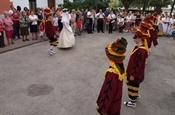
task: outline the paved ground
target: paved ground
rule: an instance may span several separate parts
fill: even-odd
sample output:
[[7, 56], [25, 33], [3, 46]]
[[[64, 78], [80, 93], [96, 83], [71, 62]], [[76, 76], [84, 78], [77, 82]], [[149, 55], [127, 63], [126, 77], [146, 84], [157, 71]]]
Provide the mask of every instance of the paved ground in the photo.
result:
[[[39, 43], [18, 49], [0, 54], [0, 115], [98, 115], [95, 108], [95, 103], [103, 82], [105, 70], [108, 68], [108, 62], [105, 54], [104, 49], [108, 43], [113, 41], [120, 36], [124, 36], [128, 40], [127, 57], [125, 60], [125, 65], [127, 65], [130, 52], [134, 45], [132, 34], [120, 34], [116, 33], [110, 34], [104, 33], [95, 33], [93, 34], [84, 34], [80, 37], [76, 37], [76, 44], [72, 49], [66, 50], [57, 50], [55, 55], [53, 56], [48, 55], [47, 50], [49, 46], [47, 41]], [[140, 91], [141, 97], [138, 101], [136, 109], [127, 108], [122, 103], [121, 115], [174, 115], [175, 111], [175, 68], [175, 40], [170, 39], [163, 37], [159, 37], [159, 47], [151, 49], [151, 54], [148, 60], [148, 64], [146, 66], [146, 70], [145, 81], [141, 84]], [[127, 90], [124, 82], [123, 93], [123, 101], [127, 99]]]

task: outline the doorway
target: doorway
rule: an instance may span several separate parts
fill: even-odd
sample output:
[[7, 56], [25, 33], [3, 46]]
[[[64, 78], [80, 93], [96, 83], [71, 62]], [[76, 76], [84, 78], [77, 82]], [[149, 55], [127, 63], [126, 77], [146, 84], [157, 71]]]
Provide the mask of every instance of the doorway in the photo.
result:
[[55, 9], [56, 5], [55, 7], [55, 0], [48, 0], [48, 6], [49, 8], [52, 7]]
[[37, 7], [36, 2], [36, 0], [29, 0], [29, 7], [31, 11], [32, 9], [35, 13], [36, 10], [36, 5]]

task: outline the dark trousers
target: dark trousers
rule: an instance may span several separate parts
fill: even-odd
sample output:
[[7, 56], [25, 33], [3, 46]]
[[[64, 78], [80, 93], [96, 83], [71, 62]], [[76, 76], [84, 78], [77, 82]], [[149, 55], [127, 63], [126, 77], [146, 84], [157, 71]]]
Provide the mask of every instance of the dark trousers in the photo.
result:
[[88, 33], [92, 33], [92, 18], [88, 18], [88, 24], [87, 31]]
[[0, 38], [0, 47], [4, 47], [5, 46], [4, 41], [4, 35], [3, 31], [1, 32], [0, 30], [0, 35], [1, 33]]
[[58, 19], [58, 21], [59, 31], [61, 31], [63, 27], [63, 22], [62, 24], [61, 19]]
[[119, 29], [119, 33], [123, 33], [124, 25], [120, 26], [119, 24], [119, 28], [117, 29]]
[[58, 43], [57, 38], [54, 38], [54, 35], [53, 37], [49, 37], [49, 42], [51, 47], [52, 46], [56, 47]]
[[103, 19], [98, 19], [97, 22], [97, 31], [99, 32], [101, 32], [99, 31], [104, 32], [103, 25], [104, 21], [103, 23]]
[[20, 24], [16, 22], [16, 23], [13, 24], [13, 36], [12, 36], [14, 39], [16, 35], [19, 39], [20, 37], [20, 33], [19, 35], [20, 28]]
[[112, 21], [111, 19], [109, 23], [109, 28], [108, 32], [111, 33], [112, 33], [113, 29], [113, 24], [111, 23]]

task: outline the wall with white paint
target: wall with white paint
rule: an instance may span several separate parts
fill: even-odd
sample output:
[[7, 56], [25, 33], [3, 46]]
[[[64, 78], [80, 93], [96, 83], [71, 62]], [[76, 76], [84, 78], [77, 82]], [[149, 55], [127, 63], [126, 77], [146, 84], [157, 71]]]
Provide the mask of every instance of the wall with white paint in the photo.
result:
[[13, 6], [16, 8], [18, 6], [19, 6], [23, 9], [25, 7], [29, 8], [29, 0], [11, 0], [9, 1], [13, 2]]
[[45, 8], [48, 7], [48, 0], [36, 0], [36, 3], [37, 7], [41, 7]]

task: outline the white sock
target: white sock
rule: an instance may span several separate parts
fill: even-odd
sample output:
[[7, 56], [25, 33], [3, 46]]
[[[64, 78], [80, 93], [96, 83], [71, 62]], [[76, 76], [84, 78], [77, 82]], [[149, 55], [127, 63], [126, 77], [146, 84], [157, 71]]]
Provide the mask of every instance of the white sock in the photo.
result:
[[54, 46], [50, 46], [49, 50], [53, 50]]
[[55, 46], [53, 46], [52, 52], [55, 53], [54, 48], [55, 50]]

